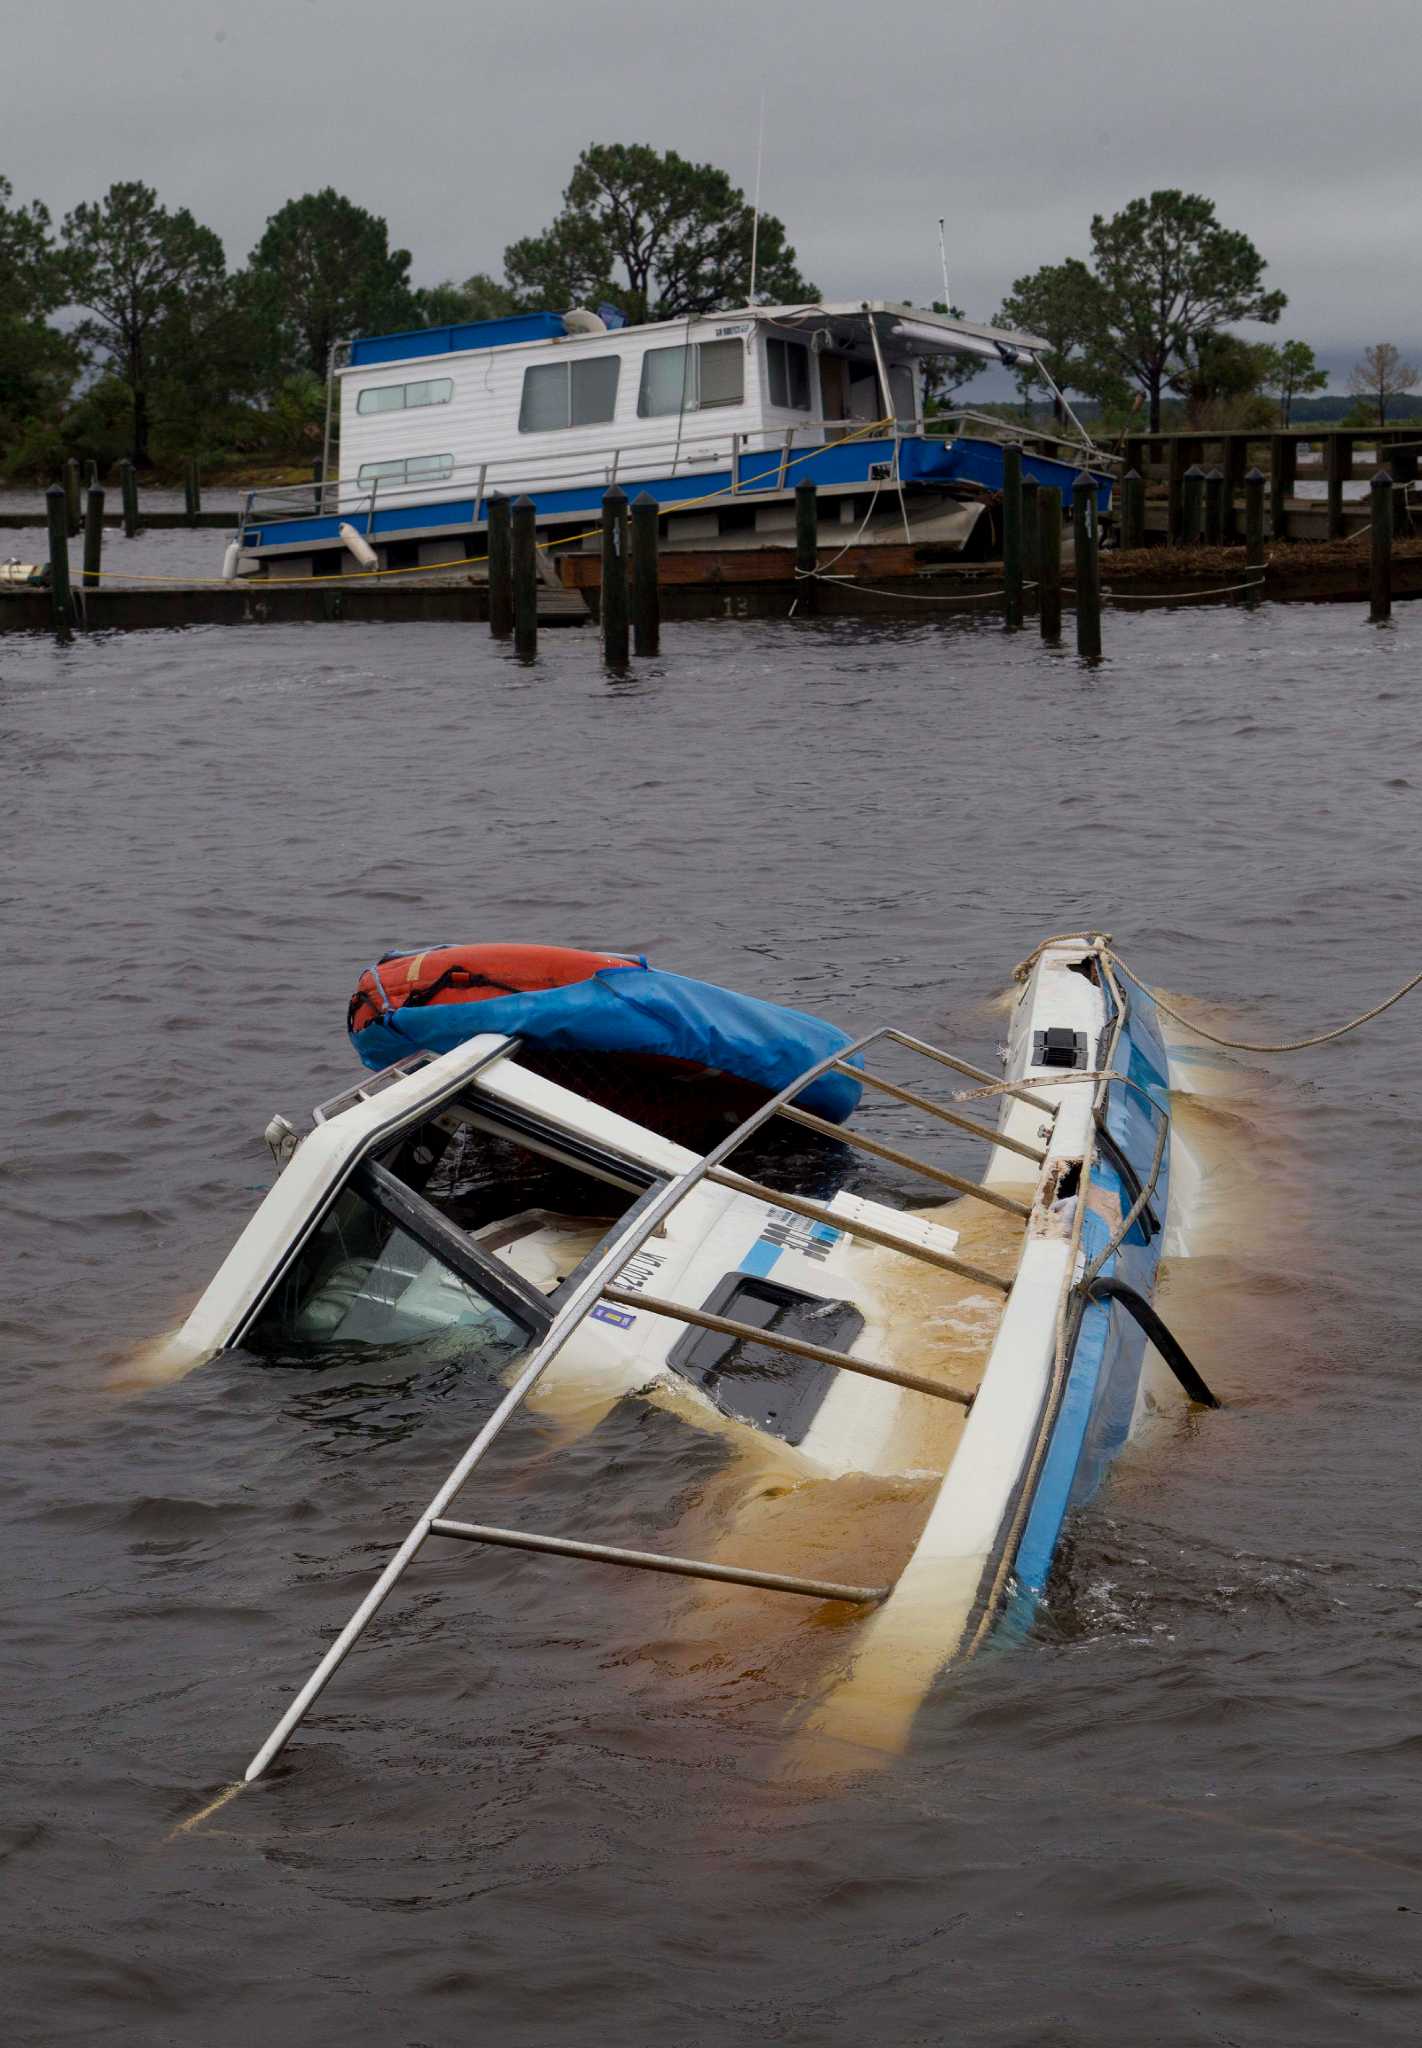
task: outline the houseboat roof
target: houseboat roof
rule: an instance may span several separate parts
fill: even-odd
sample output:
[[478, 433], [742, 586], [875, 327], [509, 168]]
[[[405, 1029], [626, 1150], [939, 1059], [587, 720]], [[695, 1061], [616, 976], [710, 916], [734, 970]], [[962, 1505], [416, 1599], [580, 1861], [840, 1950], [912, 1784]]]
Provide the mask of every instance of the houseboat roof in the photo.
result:
[[[1045, 339], [1022, 331], [977, 324], [913, 306], [907, 302], [851, 301], [723, 309], [692, 317], [708, 321], [758, 323], [810, 333], [825, 329], [844, 346], [867, 333], [871, 319], [880, 322], [879, 337], [919, 356], [968, 354], [1012, 363], [1022, 356], [1034, 357], [1050, 345]], [[351, 340], [343, 367], [353, 370], [429, 357], [568, 339], [602, 339], [581, 326], [573, 330], [562, 313], [539, 311], [494, 319], [450, 324]], [[639, 334], [683, 331], [688, 324], [685, 316], [620, 331]]]

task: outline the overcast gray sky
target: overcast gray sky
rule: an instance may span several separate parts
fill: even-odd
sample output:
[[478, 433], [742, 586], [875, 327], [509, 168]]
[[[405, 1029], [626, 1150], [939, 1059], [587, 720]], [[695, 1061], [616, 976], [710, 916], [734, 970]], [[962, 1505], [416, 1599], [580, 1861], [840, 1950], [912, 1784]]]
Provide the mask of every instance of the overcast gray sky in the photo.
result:
[[7, 13], [0, 80], [0, 173], [59, 213], [118, 179], [141, 179], [218, 231], [235, 266], [285, 199], [328, 183], [386, 217], [420, 284], [499, 267], [504, 244], [550, 220], [576, 154], [589, 141], [643, 141], [722, 165], [751, 191], [761, 86], [767, 99], [763, 204], [784, 219], [804, 270], [829, 297], [938, 295], [937, 217], [946, 213], [952, 293], [972, 317], [989, 318], [1015, 276], [1087, 248], [1089, 219], [1159, 185], [1209, 194], [1223, 222], [1251, 234], [1291, 301], [1278, 334], [1311, 341], [1340, 378], [1365, 344], [1384, 338], [1422, 354], [1417, 258], [1422, 240], [1422, 0], [1357, 0], [1300, 7], [1280, 0], [894, 0], [659, 0], [179, 0], [16, 0]]

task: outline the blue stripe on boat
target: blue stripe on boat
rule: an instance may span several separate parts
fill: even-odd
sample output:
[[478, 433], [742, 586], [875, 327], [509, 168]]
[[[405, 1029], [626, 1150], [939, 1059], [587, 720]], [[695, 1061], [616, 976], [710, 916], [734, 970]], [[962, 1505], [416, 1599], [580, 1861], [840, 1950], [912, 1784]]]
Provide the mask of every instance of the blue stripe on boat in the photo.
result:
[[[1147, 1344], [1144, 1334], [1119, 1305], [1091, 1301], [1083, 1312], [1066, 1384], [1013, 1566], [1018, 1584], [1032, 1597], [1045, 1587], [1067, 1511], [1089, 1499], [1128, 1436]], [[1128, 1020], [1117, 1053], [1118, 1068], [1142, 1086], [1168, 1114], [1168, 1066], [1151, 999], [1133, 990]], [[1169, 1142], [1151, 1205], [1162, 1226], [1147, 1242], [1138, 1224], [1103, 1269], [1151, 1298], [1159, 1262], [1168, 1194]], [[1153, 1157], [1157, 1125], [1134, 1089], [1115, 1086], [1109, 1092], [1106, 1126], [1143, 1182]], [[1089, 1209], [1083, 1221], [1082, 1249], [1089, 1264], [1110, 1240], [1109, 1213], [1125, 1214], [1134, 1197], [1109, 1159], [1099, 1154], [1090, 1182], [1105, 1198], [1106, 1216]]]
[[[247, 525], [242, 537], [244, 547], [341, 546], [339, 526], [346, 522], [377, 543], [442, 528], [473, 529], [485, 523], [488, 501], [471, 496], [380, 506], [378, 494], [373, 519], [360, 504], [335, 515], [263, 520]], [[887, 437], [831, 443], [821, 448], [747, 452], [738, 459], [736, 497], [788, 491], [805, 479], [826, 486], [869, 483], [871, 466], [894, 462], [894, 442]], [[930, 485], [959, 481], [1001, 489], [1002, 453], [1000, 443], [909, 439], [899, 442], [900, 475], [905, 483]], [[631, 496], [646, 491], [660, 504], [672, 509], [700, 499], [731, 499], [732, 472], [728, 469], [628, 482]], [[540, 521], [600, 514], [605, 484], [528, 491]], [[1067, 501], [1076, 472], [1071, 465], [1028, 454], [1023, 471], [1062, 489]], [[1109, 508], [1111, 480], [1097, 475], [1098, 501], [1103, 514]], [[624, 452], [635, 462], [635, 446]]]

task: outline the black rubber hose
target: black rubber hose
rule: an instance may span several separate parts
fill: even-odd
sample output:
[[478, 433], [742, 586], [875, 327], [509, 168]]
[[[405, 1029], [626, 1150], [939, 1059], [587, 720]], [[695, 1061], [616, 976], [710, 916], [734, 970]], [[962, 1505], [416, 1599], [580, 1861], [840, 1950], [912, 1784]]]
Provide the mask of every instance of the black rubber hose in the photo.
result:
[[1209, 1388], [1181, 1346], [1151, 1304], [1136, 1290], [1120, 1280], [1099, 1276], [1089, 1285], [1088, 1296], [1092, 1299], [1117, 1301], [1129, 1312], [1159, 1353], [1191, 1401], [1217, 1410], [1222, 1404]]

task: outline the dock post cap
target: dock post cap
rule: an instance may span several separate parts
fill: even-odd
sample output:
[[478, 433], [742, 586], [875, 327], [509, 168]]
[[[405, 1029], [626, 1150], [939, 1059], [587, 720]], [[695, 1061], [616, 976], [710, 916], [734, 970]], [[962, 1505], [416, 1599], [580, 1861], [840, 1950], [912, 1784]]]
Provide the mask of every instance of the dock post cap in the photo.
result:
[[604, 494], [603, 504], [627, 503], [626, 496], [620, 485], [613, 483]]

